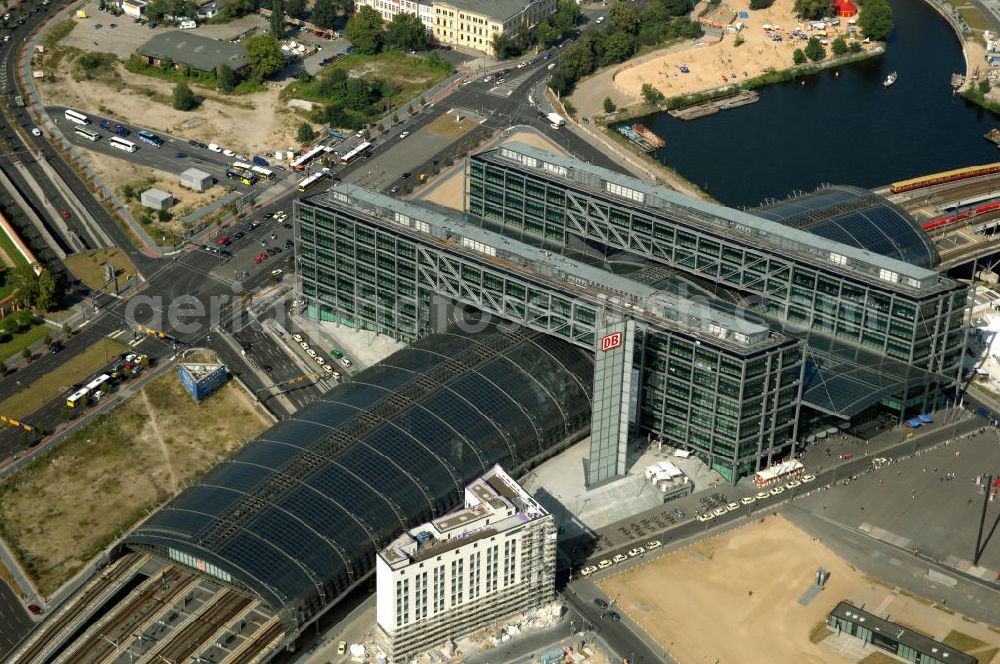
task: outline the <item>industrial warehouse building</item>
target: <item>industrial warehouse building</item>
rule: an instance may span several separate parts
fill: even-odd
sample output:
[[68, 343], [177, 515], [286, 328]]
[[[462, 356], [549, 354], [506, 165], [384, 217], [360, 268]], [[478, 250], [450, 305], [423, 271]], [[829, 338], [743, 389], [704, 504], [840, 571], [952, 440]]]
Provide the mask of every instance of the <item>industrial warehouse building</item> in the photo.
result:
[[498, 465], [465, 487], [463, 507], [408, 530], [381, 551], [376, 561], [377, 626], [391, 663], [410, 661], [422, 652], [529, 609], [539, 607], [555, 598], [556, 528], [553, 517]]
[[694, 453], [731, 481], [781, 461], [812, 431], [859, 426], [888, 411], [898, 420], [938, 407], [960, 376], [968, 288], [936, 272], [937, 255], [920, 229], [903, 211], [868, 191], [835, 186], [749, 212], [712, 204], [583, 162], [515, 143], [472, 156], [467, 162], [466, 215], [408, 203], [343, 184], [298, 202], [296, 238], [302, 262], [302, 294], [314, 315], [411, 341], [439, 328], [437, 310], [460, 303], [545, 332], [590, 350], [595, 356], [595, 404], [586, 480], [591, 487], [625, 474], [626, 442], [635, 429]]
[[180, 180], [181, 185], [198, 192], [203, 192], [212, 186], [214, 182], [213, 176], [199, 169], [193, 168], [189, 168], [181, 173]]
[[176, 69], [186, 68], [206, 72], [216, 72], [224, 65], [228, 65], [235, 72], [243, 72], [250, 68], [246, 48], [239, 43], [230, 43], [198, 35], [186, 30], [174, 30], [157, 34], [138, 48], [137, 52], [149, 65], [162, 66], [165, 61], [170, 61]]

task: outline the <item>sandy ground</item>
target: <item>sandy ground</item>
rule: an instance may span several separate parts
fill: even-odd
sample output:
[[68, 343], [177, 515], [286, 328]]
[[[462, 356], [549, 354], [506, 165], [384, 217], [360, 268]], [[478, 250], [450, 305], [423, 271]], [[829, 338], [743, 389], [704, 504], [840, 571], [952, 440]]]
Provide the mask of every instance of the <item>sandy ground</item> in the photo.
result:
[[[280, 86], [272, 85], [262, 92], [239, 96], [225, 96], [194, 86], [195, 93], [205, 98], [201, 106], [191, 112], [175, 111], [170, 104], [174, 83], [154, 78], [132, 74], [119, 65], [113, 75], [86, 80], [75, 70], [73, 57], [61, 57], [55, 70], [56, 82], [38, 82], [39, 90], [45, 105], [66, 104], [87, 113], [107, 114], [124, 121], [183, 138], [218, 143], [243, 154], [264, 154], [299, 145], [294, 135], [301, 118], [279, 102]], [[62, 43], [46, 56], [37, 66], [48, 71], [53, 58], [57, 58]], [[73, 37], [90, 26], [78, 26], [64, 41], [70, 43]], [[90, 45], [89, 49], [108, 52], [98, 41], [98, 46]]]
[[[679, 662], [713, 662], [827, 664], [851, 661], [808, 639], [811, 631], [841, 599], [880, 613], [940, 639], [954, 628], [992, 644], [1000, 643], [1000, 635], [981, 624], [968, 622], [958, 615], [946, 613], [872, 581], [782, 517], [773, 516], [692, 546], [600, 582], [603, 591]], [[805, 607], [797, 601], [813, 585], [816, 569], [821, 566], [832, 572], [825, 588]]]
[[[690, 43], [676, 45], [625, 64], [609, 67], [578, 85], [571, 99], [581, 115], [594, 115], [602, 112], [603, 99], [609, 95], [620, 108], [640, 102], [641, 86], [649, 82], [668, 97], [712, 89], [762, 74], [770, 68], [781, 70], [793, 65], [792, 53], [797, 48], [804, 47], [805, 41], [789, 39], [789, 33], [796, 28], [806, 29], [809, 22], [801, 22], [793, 15], [794, 0], [776, 0], [770, 8], [763, 10], [749, 10], [749, 1], [735, 0], [729, 4], [735, 12], [749, 12], [749, 19], [739, 19], [746, 27], [741, 33], [746, 43], [735, 47], [735, 32], [725, 31], [722, 41], [713, 43], [707, 36]], [[762, 24], [780, 25], [784, 42], [772, 42]], [[846, 35], [847, 26], [845, 19], [841, 26], [827, 28], [827, 38], [830, 42], [838, 35]], [[691, 70], [686, 75], [680, 72], [680, 65], [685, 65]]]
[[[454, 165], [449, 172], [440, 175], [432, 186], [421, 190], [411, 199], [426, 201], [457, 210], [462, 211], [464, 204], [464, 161]], [[568, 156], [565, 150], [545, 137], [533, 131], [520, 130], [513, 132], [501, 140], [500, 144], [517, 141], [564, 156]], [[493, 146], [484, 146], [484, 150]]]
[[181, 386], [174, 368], [148, 384], [137, 394], [68, 437], [60, 446], [10, 477], [0, 487], [0, 515], [6, 531], [27, 555], [26, 568], [43, 594], [49, 595], [82, 566], [115, 533], [119, 533], [190, 481], [250, 440], [271, 423], [243, 388], [231, 382], [197, 405]]

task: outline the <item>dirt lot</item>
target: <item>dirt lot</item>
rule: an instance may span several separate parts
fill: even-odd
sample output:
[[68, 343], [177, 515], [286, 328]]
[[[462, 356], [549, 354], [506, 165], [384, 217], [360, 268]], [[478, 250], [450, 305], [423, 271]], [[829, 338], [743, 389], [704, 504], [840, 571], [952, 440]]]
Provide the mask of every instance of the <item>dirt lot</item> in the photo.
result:
[[[678, 662], [740, 662], [746, 664], [786, 662], [824, 664], [850, 661], [820, 644], [810, 642], [810, 632], [840, 600], [846, 600], [897, 621], [940, 640], [955, 629], [992, 646], [1000, 644], [1000, 635], [981, 623], [972, 622], [871, 581], [824, 546], [776, 515], [655, 560], [650, 563], [599, 582], [603, 590], [660, 645], [668, 649]], [[816, 569], [821, 566], [832, 572], [826, 587], [805, 607], [797, 601], [813, 585]]]
[[117, 248], [97, 250], [67, 257], [64, 261], [73, 274], [90, 288], [97, 289], [106, 283], [105, 267], [109, 262], [114, 266], [116, 275], [123, 279], [138, 273], [132, 262], [123, 251]]
[[0, 484], [0, 519], [8, 544], [20, 553], [24, 567], [47, 597], [117, 536], [152, 509], [264, 429], [271, 421], [253, 406], [251, 398], [238, 384], [230, 383], [197, 405], [179, 383], [176, 371], [172, 369], [65, 440], [60, 445]]
[[[603, 99], [609, 95], [620, 108], [640, 102], [642, 84], [650, 83], [668, 97], [712, 89], [763, 74], [770, 68], [781, 70], [793, 66], [792, 54], [796, 48], [804, 48], [805, 41], [787, 39], [792, 29], [808, 27], [808, 22], [799, 21], [793, 14], [794, 0], [776, 0], [770, 8], [762, 10], [750, 10], [748, 0], [735, 0], [727, 4], [736, 12], [749, 12], [749, 18], [740, 20], [747, 26], [740, 34], [746, 42], [737, 47], [734, 33], [727, 30], [721, 42], [710, 42], [707, 37], [670, 47], [624, 64], [609, 67], [578, 85], [571, 99], [581, 115], [596, 115], [602, 112]], [[780, 26], [784, 42], [773, 42], [762, 28], [764, 24]], [[847, 26], [845, 19], [841, 26], [828, 27], [826, 40], [832, 41], [838, 35], [846, 35]], [[680, 72], [680, 65], [686, 65], [691, 71], [686, 74]], [[828, 57], [831, 49], [826, 46]], [[876, 43], [865, 47], [874, 48]]]
[[[192, 112], [175, 111], [171, 106], [172, 82], [131, 73], [123, 69], [122, 60], [108, 67], [85, 73], [78, 65], [79, 58], [88, 50], [125, 58], [134, 46], [122, 53], [117, 38], [108, 40], [80, 40], [92, 27], [91, 19], [81, 21], [69, 35], [44, 54], [35, 54], [33, 67], [46, 71], [47, 77], [38, 81], [39, 92], [46, 105], [66, 104], [87, 113], [99, 113], [186, 139], [214, 142], [245, 154], [263, 154], [298, 145], [295, 135], [300, 118], [278, 101], [279, 88], [271, 85], [265, 91], [241, 96], [227, 96], [195, 86], [195, 94], [204, 98], [203, 103]], [[117, 17], [121, 22], [115, 31], [123, 31], [126, 17]], [[127, 26], [140, 28], [128, 22]]]

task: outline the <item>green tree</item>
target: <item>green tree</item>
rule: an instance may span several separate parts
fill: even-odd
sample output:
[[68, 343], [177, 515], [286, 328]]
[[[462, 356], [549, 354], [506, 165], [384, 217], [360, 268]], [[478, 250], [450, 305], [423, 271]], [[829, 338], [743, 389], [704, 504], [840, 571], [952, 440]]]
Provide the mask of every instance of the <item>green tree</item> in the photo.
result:
[[804, 52], [807, 58], [815, 62], [823, 59], [826, 55], [825, 50], [817, 37], [811, 37], [807, 42]]
[[22, 356], [25, 360], [30, 362], [32, 358], [32, 354], [30, 350], [26, 347], [22, 349], [21, 354]]
[[338, 17], [338, 6], [335, 0], [316, 0], [310, 20], [314, 24], [323, 28], [332, 28], [336, 22]]
[[307, 122], [302, 122], [299, 126], [297, 132], [297, 138], [300, 144], [305, 144], [311, 141], [314, 135], [314, 132], [311, 125]]
[[232, 68], [225, 64], [220, 66], [217, 74], [218, 86], [219, 90], [225, 93], [231, 92], [239, 82], [238, 76]]
[[35, 303], [35, 306], [40, 309], [48, 311], [57, 307], [60, 301], [62, 292], [62, 287], [61, 278], [51, 270], [45, 270], [38, 278], [38, 291]]
[[307, 0], [287, 0], [285, 4], [285, 15], [296, 18], [301, 18], [305, 15], [307, 7]]
[[26, 308], [34, 306], [38, 296], [38, 287], [39, 289], [38, 277], [30, 265], [24, 265], [14, 269], [10, 278], [10, 282], [16, 290], [15, 302], [19, 307]]
[[384, 42], [383, 21], [379, 12], [365, 5], [362, 9], [348, 20], [346, 28], [346, 35], [349, 41], [354, 44], [355, 50], [362, 54], [372, 55], [379, 52]]
[[664, 94], [652, 85], [653, 84], [643, 83], [641, 90], [641, 94], [643, 98], [647, 103], [655, 105], [662, 103], [665, 99]]
[[540, 21], [536, 27], [535, 32], [535, 40], [537, 44], [544, 48], [546, 48], [558, 39], [561, 35], [560, 31], [548, 21]]
[[7, 374], [7, 370], [8, 370], [6, 365], [4, 362], [0, 361], [0, 376], [4, 376]]
[[849, 45], [849, 51], [852, 53], [861, 53], [862, 49], [861, 43], [857, 41], [852, 41]]
[[616, 30], [608, 35], [603, 42], [604, 48], [601, 63], [605, 65], [623, 62], [632, 56], [638, 48], [638, 40], [634, 35], [624, 31], [620, 31]]
[[801, 65], [807, 62], [807, 58], [805, 54], [801, 48], [796, 48], [793, 52], [793, 63], [796, 65]]
[[244, 40], [243, 44], [247, 51], [249, 64], [255, 75], [261, 78], [266, 78], [280, 71], [286, 62], [278, 40], [271, 33], [261, 33]]
[[[256, 5], [255, 0], [222, 0], [222, 7], [221, 12], [225, 18], [236, 18], [250, 13], [254, 11]], [[148, 4], [147, 6], [147, 15], [148, 13]]]
[[991, 89], [991, 85], [988, 79], [982, 79], [978, 84], [978, 93], [984, 96], [988, 94]]
[[559, 0], [554, 20], [554, 24], [559, 33], [563, 35], [574, 28], [579, 22], [581, 14], [580, 7], [575, 0]]
[[690, 12], [692, 6], [690, 0], [661, 0], [660, 4], [661, 4], [665, 12], [670, 16], [682, 16]]
[[806, 20], [822, 18], [829, 10], [831, 4], [826, 0], [795, 0], [794, 7], [795, 14], [800, 18]]
[[773, 3], [774, 0], [751, 0], [749, 6], [750, 10], [760, 10], [769, 8]]
[[615, 0], [609, 8], [607, 16], [612, 26], [617, 29], [633, 34], [638, 33], [639, 23], [639, 12], [630, 4], [628, 4], [622, 0]]
[[271, 33], [275, 38], [280, 39], [284, 37], [284, 4], [283, 0], [270, 0], [271, 9], [270, 28]]
[[183, 111], [190, 111], [197, 107], [198, 102], [190, 87], [184, 81], [180, 81], [176, 85], [173, 92], [173, 109]]
[[67, 337], [71, 334], [72, 330], [71, 326], [67, 323], [63, 323], [62, 330], [63, 334], [67, 336]]
[[424, 50], [428, 47], [429, 41], [428, 31], [419, 17], [409, 13], [402, 12], [395, 15], [388, 26], [385, 39], [388, 45], [405, 50]]
[[501, 60], [510, 58], [519, 54], [519, 50], [515, 41], [505, 34], [498, 33], [493, 36], [491, 44], [494, 56]]
[[616, 106], [609, 96], [604, 99], [603, 106], [605, 113], [612, 113], [616, 110]]
[[885, 40], [894, 28], [892, 8], [886, 0], [866, 0], [862, 5], [858, 20], [858, 24], [865, 36], [873, 40]]
[[842, 36], [837, 36], [831, 43], [831, 49], [832, 53], [836, 56], [840, 56], [846, 54], [849, 50], [846, 42]]

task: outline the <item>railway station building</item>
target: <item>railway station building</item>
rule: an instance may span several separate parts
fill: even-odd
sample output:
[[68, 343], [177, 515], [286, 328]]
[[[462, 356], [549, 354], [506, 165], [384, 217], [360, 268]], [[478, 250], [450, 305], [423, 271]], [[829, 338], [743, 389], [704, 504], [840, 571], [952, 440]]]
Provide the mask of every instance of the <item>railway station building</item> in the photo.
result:
[[513, 143], [474, 155], [467, 160], [465, 214], [408, 203], [343, 184], [299, 202], [296, 213], [302, 295], [315, 315], [410, 341], [447, 325], [449, 307], [466, 306], [567, 340], [595, 353], [595, 396], [587, 484], [594, 487], [625, 473], [626, 440], [637, 432], [693, 452], [731, 481], [785, 459], [812, 431], [850, 427], [889, 412], [894, 421], [941, 406], [960, 377], [968, 288], [934, 270], [938, 256], [916, 223], [901, 210], [871, 192], [847, 187], [829, 187], [748, 212], [727, 208], [523, 144]]

